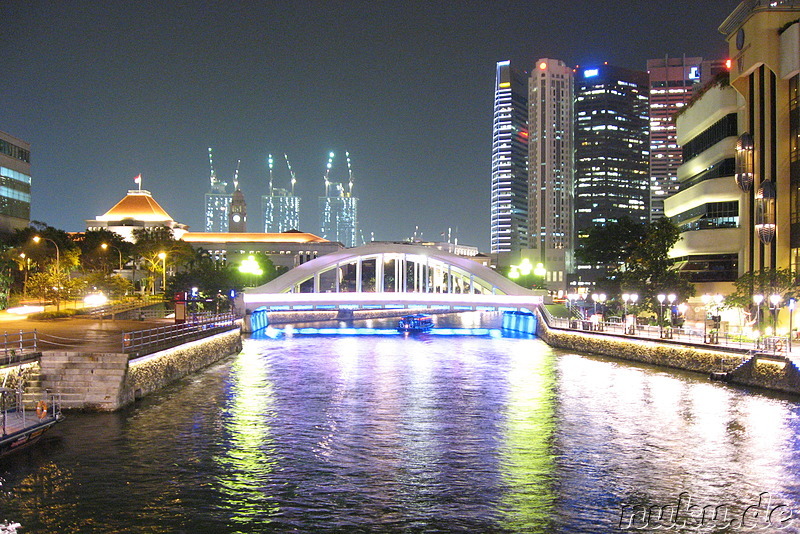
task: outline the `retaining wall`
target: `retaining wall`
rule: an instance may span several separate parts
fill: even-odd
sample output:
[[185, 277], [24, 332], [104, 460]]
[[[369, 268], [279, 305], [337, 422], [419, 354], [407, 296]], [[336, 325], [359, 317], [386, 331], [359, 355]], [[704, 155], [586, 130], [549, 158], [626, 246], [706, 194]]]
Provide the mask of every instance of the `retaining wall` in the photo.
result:
[[42, 354], [40, 369], [41, 386], [61, 395], [63, 408], [99, 411], [113, 411], [131, 403], [135, 399], [157, 390], [216, 361], [241, 350], [241, 334], [238, 329], [194, 341], [130, 361], [128, 354], [116, 353], [84, 353], [57, 351], [47, 351]]
[[728, 373], [724, 380], [728, 382], [737, 384], [757, 387], [794, 394], [800, 394], [800, 371], [790, 359], [782, 357], [756, 355], [735, 369]]
[[719, 373], [726, 382], [800, 395], [800, 371], [788, 358], [776, 358], [757, 355], [744, 361], [747, 357], [747, 353], [710, 349], [696, 346], [645, 340], [640, 338], [625, 338], [616, 336], [592, 334], [583, 332], [551, 329], [539, 314], [537, 335], [549, 345], [558, 348], [606, 356], [672, 368], [703, 373], [709, 375]]
[[607, 336], [574, 331], [567, 331], [549, 328], [544, 320], [540, 320], [537, 334], [544, 341], [554, 347], [607, 356], [709, 374], [715, 372], [731, 370], [742, 362], [742, 355], [691, 346], [667, 344], [656, 341], [649, 341], [638, 338], [629, 339], [613, 336]]

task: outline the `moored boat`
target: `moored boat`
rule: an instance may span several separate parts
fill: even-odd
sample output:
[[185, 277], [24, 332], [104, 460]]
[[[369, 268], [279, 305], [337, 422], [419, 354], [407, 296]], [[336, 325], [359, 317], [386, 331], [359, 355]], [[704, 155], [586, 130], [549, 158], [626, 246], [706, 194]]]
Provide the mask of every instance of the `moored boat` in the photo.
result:
[[434, 327], [433, 321], [430, 315], [419, 313], [421, 314], [414, 314], [405, 316], [400, 319], [398, 323], [397, 330], [401, 332], [408, 333], [426, 332], [430, 330]]
[[51, 394], [37, 402], [35, 409], [25, 408], [21, 389], [0, 388], [0, 458], [36, 442], [48, 430], [57, 423], [63, 420], [59, 397]]

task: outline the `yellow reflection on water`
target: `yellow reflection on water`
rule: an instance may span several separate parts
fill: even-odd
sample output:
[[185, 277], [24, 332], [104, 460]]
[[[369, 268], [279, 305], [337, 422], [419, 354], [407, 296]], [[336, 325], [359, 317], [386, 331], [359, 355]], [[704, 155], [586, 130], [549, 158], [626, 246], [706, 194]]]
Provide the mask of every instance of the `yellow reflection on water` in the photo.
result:
[[276, 513], [280, 510], [275, 500], [266, 489], [276, 465], [274, 438], [271, 433], [270, 422], [274, 416], [274, 406], [273, 385], [270, 380], [268, 367], [253, 347], [246, 347], [232, 364], [230, 377], [231, 389], [225, 408], [224, 426], [227, 448], [224, 453], [214, 458], [219, 473], [217, 477], [219, 492], [233, 522], [247, 522], [255, 518]]
[[554, 357], [544, 345], [537, 344], [537, 349], [531, 350], [530, 343], [517, 343], [517, 353], [510, 354], [510, 368], [508, 374], [509, 397], [507, 407], [502, 464], [502, 478], [509, 489], [502, 500], [502, 507], [504, 511], [503, 526], [514, 532], [545, 532], [551, 516], [554, 498], [553, 477], [555, 467], [552, 446], [555, 429], [555, 394], [556, 374]]

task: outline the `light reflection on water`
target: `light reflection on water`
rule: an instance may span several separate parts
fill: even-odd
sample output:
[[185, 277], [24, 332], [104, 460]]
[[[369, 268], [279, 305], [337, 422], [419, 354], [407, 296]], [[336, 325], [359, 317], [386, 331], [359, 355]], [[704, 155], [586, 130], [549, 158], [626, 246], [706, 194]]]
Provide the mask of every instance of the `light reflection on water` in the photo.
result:
[[[733, 514], [756, 502], [759, 492], [770, 491], [775, 502], [787, 502], [800, 517], [798, 402], [773, 396], [756, 395], [691, 375], [556, 351], [533, 339], [385, 337], [303, 337], [246, 341], [243, 352], [119, 414], [74, 414], [37, 449], [0, 464], [0, 518], [21, 522], [25, 532], [410, 532], [614, 532], [624, 504], [667, 505], [687, 491], [699, 504], [727, 504]], [[782, 532], [797, 532], [799, 524], [792, 523]]]

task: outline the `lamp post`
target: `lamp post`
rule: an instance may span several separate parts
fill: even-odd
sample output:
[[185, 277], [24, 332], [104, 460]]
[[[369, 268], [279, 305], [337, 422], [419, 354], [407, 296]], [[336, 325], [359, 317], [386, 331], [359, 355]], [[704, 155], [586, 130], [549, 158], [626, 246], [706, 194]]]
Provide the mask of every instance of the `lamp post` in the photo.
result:
[[22, 259], [25, 267], [24, 273], [23, 292], [23, 300], [27, 299], [26, 298], [27, 284], [28, 274], [30, 266], [30, 259], [24, 252], [19, 255]]
[[796, 302], [794, 298], [789, 298], [787, 305], [789, 312], [789, 329], [788, 344], [787, 344], [789, 352], [791, 356], [792, 347], [793, 325], [793, 315], [795, 307]]
[[657, 295], [657, 299], [659, 302], [660, 308], [658, 324], [659, 322], [659, 329], [660, 337], [663, 337], [663, 305], [665, 298], [666, 300], [666, 295], [662, 294]]
[[120, 249], [112, 245], [109, 245], [105, 243], [101, 243], [101, 247], [103, 250], [107, 250], [109, 248], [116, 249], [119, 255], [119, 270], [121, 271], [123, 268], [122, 257]]
[[704, 321], [703, 319], [704, 327], [704, 343], [709, 343], [707, 332], [708, 310], [708, 306], [711, 300], [711, 296], [709, 294], [705, 294], [701, 297], [704, 307]]
[[162, 291], [165, 295], [166, 293], [165, 289], [166, 285], [166, 256], [167, 256], [165, 252], [160, 252], [157, 257], [162, 260]]
[[38, 244], [42, 240], [50, 241], [55, 246], [56, 252], [56, 271], [60, 273], [60, 253], [59, 248], [56, 242], [49, 238], [41, 237], [37, 235], [33, 237], [33, 241]]
[[770, 310], [772, 315], [773, 321], [773, 335], [777, 335], [777, 317], [779, 309], [779, 304], [782, 298], [779, 294], [773, 294], [769, 296], [770, 306]]
[[757, 336], [760, 337], [760, 307], [764, 299], [764, 296], [760, 294], [755, 294], [757, 295], [753, 295], [753, 301], [756, 307], [756, 315], [755, 324]]

